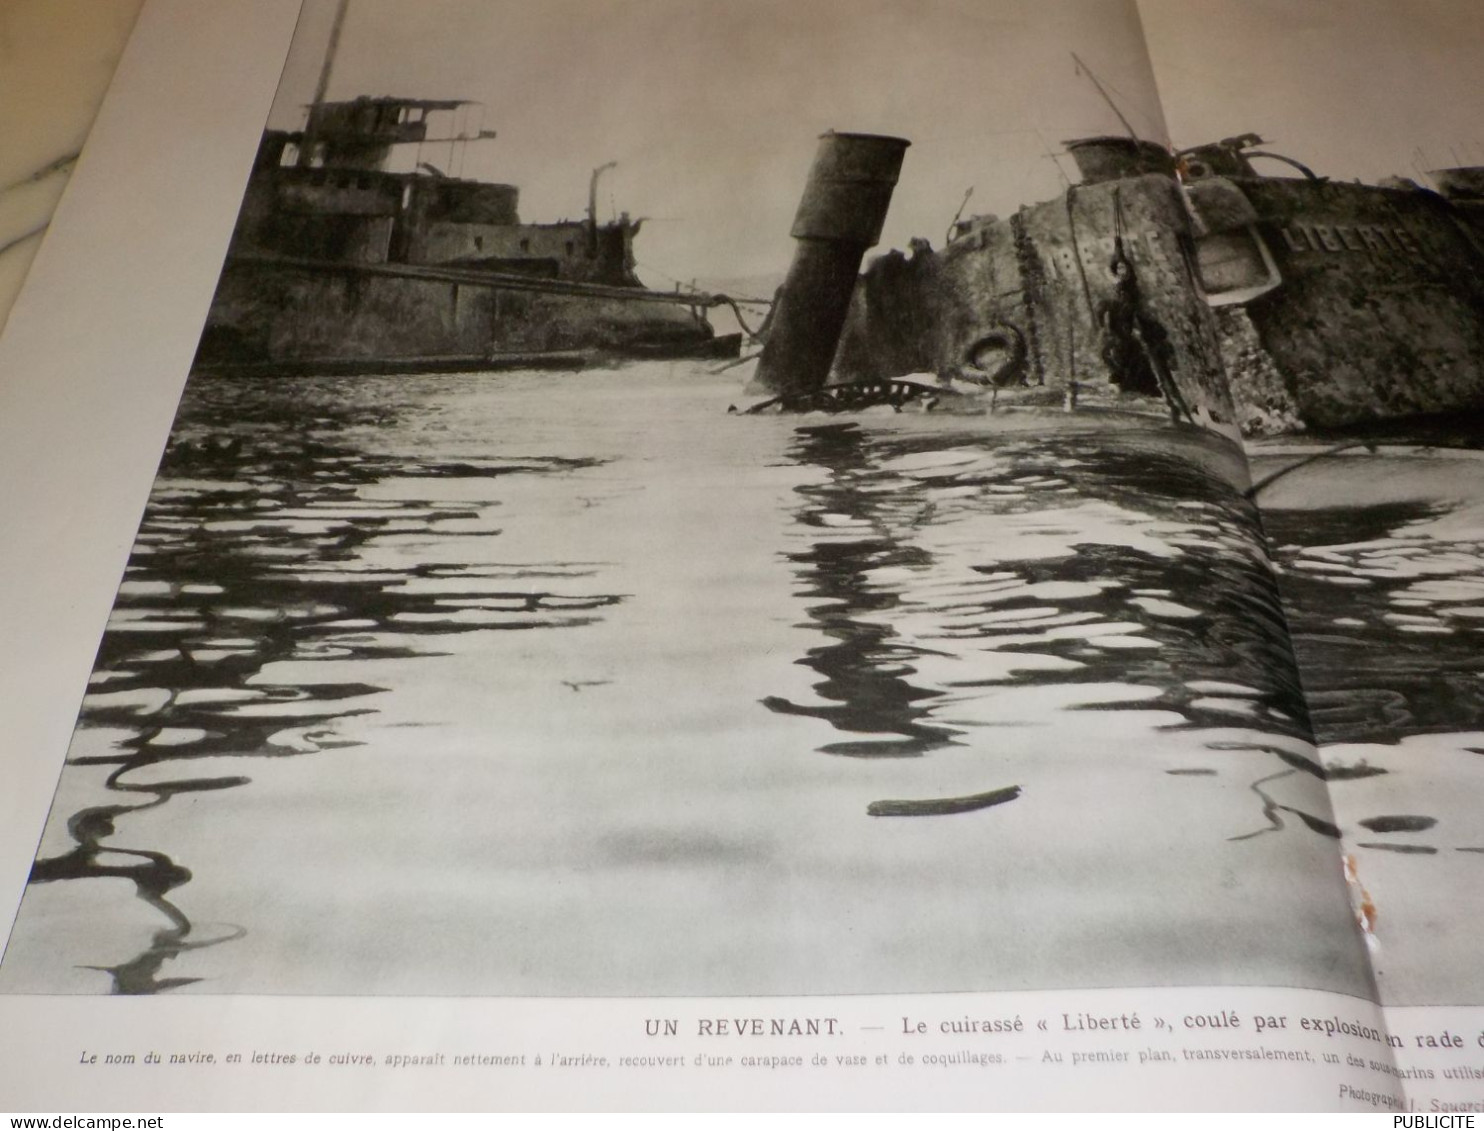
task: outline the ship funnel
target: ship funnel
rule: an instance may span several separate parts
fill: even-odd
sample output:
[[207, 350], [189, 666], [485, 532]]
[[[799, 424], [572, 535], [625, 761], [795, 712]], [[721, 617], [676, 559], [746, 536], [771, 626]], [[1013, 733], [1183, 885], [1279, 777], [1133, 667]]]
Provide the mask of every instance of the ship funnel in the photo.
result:
[[826, 383], [865, 251], [878, 242], [909, 141], [897, 137], [830, 132], [822, 136], [790, 234], [798, 241], [791, 266], [773, 311], [771, 329], [749, 392], [765, 392], [787, 398], [815, 391]]
[[1173, 177], [1175, 173], [1175, 159], [1167, 149], [1158, 143], [1133, 138], [1101, 136], [1068, 140], [1063, 143], [1073, 158], [1085, 185], [1155, 173]]

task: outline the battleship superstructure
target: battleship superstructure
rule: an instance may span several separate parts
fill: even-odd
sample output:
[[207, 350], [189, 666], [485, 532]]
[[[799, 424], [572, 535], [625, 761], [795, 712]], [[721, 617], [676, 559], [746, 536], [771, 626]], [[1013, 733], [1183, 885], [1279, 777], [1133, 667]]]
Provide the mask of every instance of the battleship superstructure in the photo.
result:
[[539, 224], [521, 222], [517, 186], [456, 177], [466, 146], [495, 136], [471, 125], [481, 109], [475, 102], [362, 96], [351, 101], [314, 101], [301, 131], [268, 130], [261, 141], [197, 358], [198, 367], [253, 372], [306, 372], [474, 369], [533, 364], [568, 364], [591, 357], [710, 356], [737, 352], [736, 337], [717, 338], [704, 315], [712, 296], [649, 290], [634, 274], [633, 242], [643, 222], [625, 215], [599, 223], [595, 189], [605, 166], [593, 172], [586, 218]]

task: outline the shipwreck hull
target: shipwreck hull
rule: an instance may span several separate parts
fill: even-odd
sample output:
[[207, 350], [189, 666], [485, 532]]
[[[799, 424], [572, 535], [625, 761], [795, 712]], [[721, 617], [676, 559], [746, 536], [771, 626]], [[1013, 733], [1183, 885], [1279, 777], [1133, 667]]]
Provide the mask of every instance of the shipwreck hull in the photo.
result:
[[[1072, 188], [1056, 200], [1023, 208], [1008, 219], [980, 218], [964, 223], [945, 249], [887, 253], [872, 262], [858, 283], [834, 363], [833, 381], [880, 380], [925, 373], [1012, 389], [1044, 389], [1046, 403], [1097, 400], [1123, 407], [1171, 410], [1199, 423], [1232, 424], [1248, 434], [1355, 429], [1415, 417], [1484, 411], [1484, 231], [1479, 222], [1479, 170], [1452, 170], [1443, 195], [1407, 184], [1382, 186], [1203, 172], [1183, 188], [1172, 176], [1134, 171]], [[1171, 390], [1131, 381], [1108, 344], [1120, 288], [1112, 267], [1121, 247], [1137, 281], [1139, 337], [1163, 350]]]
[[[1131, 265], [1139, 287], [1138, 314], [1152, 334], [1158, 335], [1175, 396], [1192, 417], [1221, 424], [1234, 419], [1213, 318], [1194, 276], [1191, 225], [1174, 180], [1150, 174], [1076, 187], [1057, 200], [1024, 208], [1008, 219], [980, 218], [968, 223], [944, 249], [889, 253], [874, 260], [859, 282], [834, 362], [834, 381], [877, 380], [927, 372], [947, 377], [966, 376], [1007, 389], [1039, 389], [1055, 401], [1075, 390], [1111, 390], [1116, 397], [1129, 374], [1116, 372], [1107, 355], [1104, 322], [1119, 293], [1113, 263], [1120, 253]], [[1129, 400], [1163, 410], [1167, 400], [1157, 387], [1125, 390]]]
[[214, 298], [196, 360], [197, 366], [219, 370], [306, 372], [373, 372], [479, 368], [596, 356], [665, 357], [736, 355], [736, 337], [716, 337], [700, 312], [667, 296], [625, 288], [573, 287], [536, 281], [490, 281], [468, 271], [229, 258]]
[[1256, 230], [1275, 264], [1282, 283], [1244, 304], [1223, 309], [1221, 323], [1235, 396], [1312, 429], [1342, 429], [1409, 416], [1484, 409], [1484, 258], [1462, 213], [1442, 197], [1424, 190], [1305, 180], [1242, 178], [1231, 181], [1253, 206]]

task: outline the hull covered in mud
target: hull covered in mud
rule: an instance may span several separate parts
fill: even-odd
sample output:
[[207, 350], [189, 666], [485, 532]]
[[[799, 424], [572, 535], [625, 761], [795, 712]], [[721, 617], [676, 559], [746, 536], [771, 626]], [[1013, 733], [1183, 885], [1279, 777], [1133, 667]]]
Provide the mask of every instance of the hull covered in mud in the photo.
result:
[[[1216, 347], [1214, 320], [1195, 279], [1189, 218], [1173, 180], [1148, 174], [1115, 182], [1078, 186], [1057, 200], [1024, 208], [1008, 219], [985, 217], [965, 223], [941, 252], [918, 246], [910, 256], [896, 251], [875, 259], [861, 278], [835, 360], [834, 380], [878, 379], [924, 372], [992, 384], [1014, 398], [1060, 402], [1069, 396], [1126, 405], [1176, 403], [1181, 415], [1223, 424], [1235, 418]], [[1121, 297], [1114, 258], [1130, 263], [1139, 287], [1137, 314], [1150, 350], [1159, 354], [1161, 375], [1120, 365], [1108, 346], [1106, 327]]]
[[[1336, 429], [1405, 417], [1477, 410], [1484, 406], [1484, 250], [1464, 213], [1441, 195], [1414, 187], [1386, 187], [1316, 180], [1245, 177], [1226, 182], [1252, 206], [1252, 223], [1234, 237], [1275, 266], [1279, 284], [1243, 302], [1220, 303], [1222, 278], [1211, 279], [1234, 396], [1248, 404], [1253, 430]], [[1207, 240], [1229, 242], [1234, 234], [1213, 224]], [[1202, 184], [1191, 188], [1197, 204]]]
[[1182, 178], [1141, 165], [1143, 150], [1100, 162], [1120, 139], [1095, 139], [1074, 149], [1086, 179], [1055, 200], [1024, 207], [1008, 218], [979, 217], [957, 224], [947, 245], [935, 252], [923, 240], [875, 259], [861, 276], [834, 362], [832, 381], [884, 380], [916, 373], [992, 386], [999, 400], [1142, 408], [1253, 434], [1352, 429], [1405, 418], [1475, 412], [1484, 407], [1484, 229], [1465, 198], [1474, 182], [1466, 177], [1440, 178], [1441, 194], [1407, 183], [1379, 186], [1257, 176], [1244, 160], [1182, 162]]

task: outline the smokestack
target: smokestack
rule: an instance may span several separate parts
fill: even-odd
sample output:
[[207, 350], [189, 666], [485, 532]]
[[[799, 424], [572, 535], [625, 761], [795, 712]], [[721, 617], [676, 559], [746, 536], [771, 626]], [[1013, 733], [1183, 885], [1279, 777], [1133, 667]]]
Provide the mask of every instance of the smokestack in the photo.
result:
[[821, 389], [827, 380], [865, 251], [877, 244], [909, 141], [895, 137], [830, 132], [822, 136], [790, 234], [799, 242], [773, 315], [771, 329], [749, 392], [767, 392], [786, 399]]

